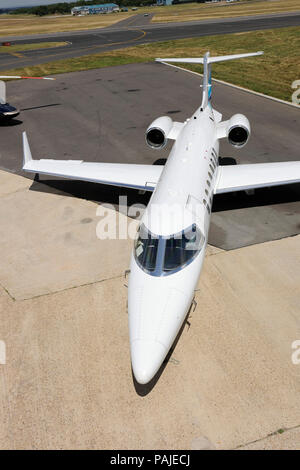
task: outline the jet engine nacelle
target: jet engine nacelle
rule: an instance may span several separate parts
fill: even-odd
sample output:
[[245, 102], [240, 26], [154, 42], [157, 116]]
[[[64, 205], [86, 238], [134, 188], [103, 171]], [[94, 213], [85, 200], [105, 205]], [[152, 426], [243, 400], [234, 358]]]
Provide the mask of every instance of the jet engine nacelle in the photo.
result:
[[227, 137], [229, 142], [234, 146], [240, 148], [246, 144], [250, 136], [251, 130], [249, 121], [245, 115], [239, 114], [234, 114], [228, 122], [227, 131]]
[[156, 119], [151, 123], [146, 132], [146, 141], [148, 145], [152, 148], [157, 149], [162, 149], [167, 143], [167, 137], [171, 130], [173, 126], [173, 122], [171, 118], [167, 116], [163, 116]]

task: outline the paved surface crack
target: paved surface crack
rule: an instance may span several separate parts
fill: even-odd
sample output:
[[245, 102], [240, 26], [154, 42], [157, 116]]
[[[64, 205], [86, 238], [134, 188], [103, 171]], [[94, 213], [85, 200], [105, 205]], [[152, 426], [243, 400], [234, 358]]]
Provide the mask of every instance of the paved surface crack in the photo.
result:
[[5, 288], [0, 282], [0, 286], [6, 293], [10, 298], [11, 300], [16, 301], [16, 300], [10, 293], [7, 288]]
[[265, 440], [273, 436], [297, 429], [299, 429], [300, 427], [300, 425], [295, 425], [295, 426], [288, 428], [281, 428], [265, 436], [265, 437], [244, 443], [238, 446], [231, 450], [237, 450], [249, 445], [257, 443]]
[[56, 290], [48, 293], [40, 294], [31, 297], [20, 299], [14, 299], [8, 292], [4, 287], [4, 289], [10, 296], [14, 300], [18, 302], [28, 301], [42, 297], [48, 296], [52, 295], [79, 288], [93, 285], [103, 283], [107, 281], [118, 279], [120, 279], [123, 277], [123, 273], [122, 275], [119, 275], [104, 279], [86, 283], [73, 286], [65, 288], [60, 290]]

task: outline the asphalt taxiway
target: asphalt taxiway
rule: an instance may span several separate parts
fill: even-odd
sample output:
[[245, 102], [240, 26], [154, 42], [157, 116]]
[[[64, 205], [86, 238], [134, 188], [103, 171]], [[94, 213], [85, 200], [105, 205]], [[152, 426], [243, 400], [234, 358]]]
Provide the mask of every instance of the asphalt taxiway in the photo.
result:
[[45, 63], [50, 61], [82, 56], [88, 54], [124, 48], [135, 45], [161, 41], [224, 34], [294, 26], [300, 26], [300, 12], [231, 18], [177, 23], [149, 24], [149, 18], [142, 15], [137, 16], [116, 24], [111, 27], [84, 31], [41, 34], [37, 35], [0, 37], [0, 42], [9, 41], [16, 43], [30, 43], [61, 39], [67, 42], [67, 46], [61, 48], [27, 51], [23, 52], [16, 57], [8, 53], [0, 55], [0, 70], [7, 70], [17, 67], [21, 67]]
[[[20, 117], [9, 125], [0, 127], [1, 147], [0, 152], [0, 168], [22, 175], [22, 159], [21, 132], [26, 129], [34, 158], [75, 159], [93, 161], [153, 164], [156, 160], [167, 158], [171, 143], [161, 152], [147, 148], [144, 137], [146, 128], [157, 116], [168, 115], [179, 122], [189, 117], [199, 104], [201, 97], [201, 76], [155, 63], [122, 66], [68, 74], [58, 75], [55, 82], [39, 81], [10, 82], [7, 89], [9, 101], [22, 110]], [[235, 194], [219, 195], [214, 198], [212, 221], [209, 239], [210, 244], [226, 250], [300, 234], [299, 206], [300, 184], [292, 185], [258, 190], [251, 196], [241, 192]], [[249, 118], [252, 128], [252, 134], [248, 144], [242, 149], [235, 149], [225, 141], [221, 141], [220, 156], [233, 158], [239, 163], [273, 162], [299, 160], [300, 137], [299, 132], [300, 112], [298, 108], [219, 83], [213, 83], [213, 104], [225, 119], [238, 112], [245, 114]], [[128, 204], [135, 202], [147, 202], [147, 195], [141, 196], [135, 191], [114, 189], [104, 186], [65, 180], [55, 181], [51, 178], [41, 177], [41, 182], [33, 183], [33, 189], [40, 191], [59, 192], [102, 202], [118, 203], [118, 194], [128, 194]]]

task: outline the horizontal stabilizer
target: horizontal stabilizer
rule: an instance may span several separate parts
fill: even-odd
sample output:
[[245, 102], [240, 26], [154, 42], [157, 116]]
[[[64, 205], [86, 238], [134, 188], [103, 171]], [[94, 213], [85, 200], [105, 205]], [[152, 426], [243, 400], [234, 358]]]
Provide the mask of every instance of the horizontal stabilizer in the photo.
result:
[[211, 57], [209, 52], [206, 53], [203, 58], [156, 58], [155, 60], [166, 65], [172, 66], [172, 63], [200, 64], [203, 64], [203, 94], [202, 98], [201, 109], [205, 109], [208, 104], [211, 100], [212, 96], [211, 73], [211, 64], [214, 63], [224, 61], [244, 58], [263, 55], [263, 51], [257, 51], [259, 52], [230, 55], [221, 56], [217, 57]]
[[203, 64], [203, 58], [156, 58], [155, 61], [165, 63], [163, 62], [178, 63], [188, 63]]
[[[207, 59], [207, 63], [209, 64], [224, 61], [237, 59], [250, 57], [254, 56], [263, 55], [263, 51], [257, 51], [259, 52], [241, 54], [229, 55], [214, 57], [208, 57]], [[166, 62], [175, 63], [185, 63], [204, 64], [204, 58], [156, 58], [155, 60], [158, 62], [162, 62], [162, 63]]]
[[250, 57], [263, 55], [265, 53], [262, 51], [257, 51], [259, 52], [249, 53], [240, 54], [230, 55], [221, 56], [213, 57], [209, 57], [208, 62], [209, 63], [214, 63], [223, 61], [232, 60]]

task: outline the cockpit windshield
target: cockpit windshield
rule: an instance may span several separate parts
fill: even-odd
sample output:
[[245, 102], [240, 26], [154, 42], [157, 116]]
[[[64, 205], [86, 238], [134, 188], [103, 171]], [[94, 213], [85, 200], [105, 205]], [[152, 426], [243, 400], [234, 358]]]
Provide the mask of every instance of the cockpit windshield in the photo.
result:
[[[185, 265], [196, 256], [199, 250], [199, 243], [202, 237], [200, 233], [197, 229], [196, 224], [188, 229], [179, 234], [166, 239], [164, 258], [164, 262], [163, 267], [164, 271], [171, 271], [181, 266]], [[198, 240], [196, 239], [198, 234]]]
[[187, 229], [168, 237], [153, 235], [146, 228], [143, 223], [140, 228], [138, 237], [135, 244], [135, 258], [137, 262], [142, 269], [150, 274], [157, 276], [164, 276], [184, 268], [187, 265], [196, 257], [201, 250], [204, 244], [205, 238], [195, 223]]
[[156, 262], [158, 247], [159, 237], [155, 237], [151, 235], [151, 233], [147, 231], [145, 226], [141, 225], [139, 233], [139, 237], [137, 239], [135, 246], [135, 256], [138, 263], [143, 268], [147, 271], [154, 271]]

